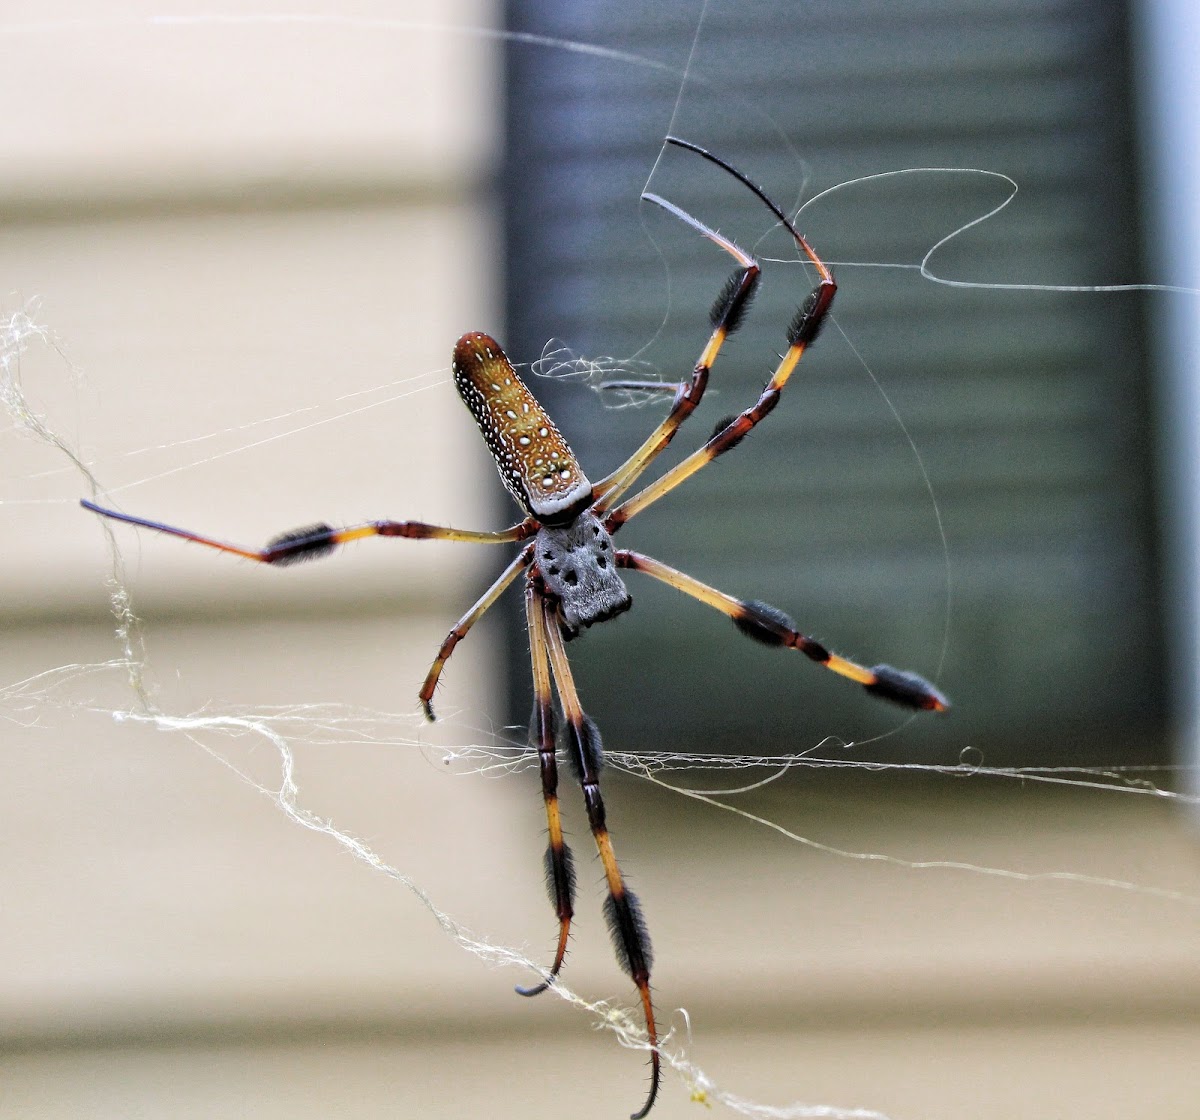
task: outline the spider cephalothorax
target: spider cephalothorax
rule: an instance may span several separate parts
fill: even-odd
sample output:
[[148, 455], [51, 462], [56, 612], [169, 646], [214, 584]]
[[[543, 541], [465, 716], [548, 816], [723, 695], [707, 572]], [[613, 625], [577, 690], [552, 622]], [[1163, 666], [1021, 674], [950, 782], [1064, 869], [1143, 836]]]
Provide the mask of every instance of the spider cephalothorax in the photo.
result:
[[612, 618], [630, 608], [633, 600], [617, 571], [612, 538], [600, 519], [588, 509], [568, 525], [560, 527], [544, 526], [538, 530], [534, 543], [534, 559], [547, 593], [558, 600], [563, 632], [569, 638], [576, 636], [581, 629]]
[[279, 564], [326, 555], [347, 541], [374, 536], [522, 545], [492, 585], [446, 636], [418, 695], [427, 717], [433, 719], [432, 701], [444, 665], [458, 643], [522, 572], [534, 695], [530, 737], [537, 750], [549, 840], [545, 859], [548, 890], [559, 924], [555, 955], [539, 984], [517, 991], [532, 996], [551, 986], [563, 966], [574, 910], [575, 864], [564, 839], [558, 803], [556, 693], [562, 716], [566, 753], [582, 789], [589, 824], [604, 871], [608, 895], [604, 907], [618, 959], [637, 988], [645, 1019], [652, 1077], [647, 1098], [632, 1120], [641, 1120], [656, 1101], [660, 1076], [657, 1029], [650, 991], [651, 950], [639, 904], [625, 884], [608, 831], [599, 781], [603, 752], [598, 729], [582, 709], [563, 641], [630, 608], [631, 599], [618, 570], [642, 572], [726, 614], [741, 632], [767, 645], [792, 649], [877, 696], [913, 710], [945, 711], [949, 701], [922, 676], [881, 664], [869, 669], [837, 654], [801, 632], [785, 612], [759, 601], [737, 599], [643, 554], [615, 547], [613, 537], [627, 522], [714, 459], [731, 450], [774, 409], [796, 365], [821, 328], [837, 289], [829, 270], [777, 206], [739, 171], [693, 144], [668, 137], [668, 142], [699, 153], [737, 178], [772, 211], [819, 277], [785, 332], [787, 348], [755, 404], [721, 423], [704, 445], [628, 499], [623, 497], [671, 440], [702, 399], [712, 367], [726, 338], [739, 324], [761, 275], [757, 261], [729, 240], [656, 194], [642, 196], [678, 217], [733, 257], [738, 266], [711, 309], [712, 332], [689, 378], [676, 385], [670, 411], [629, 459], [599, 483], [591, 483], [560, 433], [490, 335], [474, 332], [461, 336], [454, 350], [454, 382], [478, 424], [506, 486], [527, 517], [502, 531], [468, 531], [410, 521], [375, 521], [342, 529], [320, 524], [278, 536], [262, 549], [245, 549], [167, 525], [82, 502], [95, 512], [264, 563]]

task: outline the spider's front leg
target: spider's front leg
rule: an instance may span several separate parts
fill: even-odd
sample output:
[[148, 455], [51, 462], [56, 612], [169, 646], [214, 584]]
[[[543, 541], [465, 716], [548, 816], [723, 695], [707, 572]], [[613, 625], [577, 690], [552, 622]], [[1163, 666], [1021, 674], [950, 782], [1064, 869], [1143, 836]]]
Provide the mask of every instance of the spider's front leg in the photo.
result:
[[534, 689], [534, 707], [529, 734], [538, 751], [542, 788], [547, 818], [548, 844], [545, 856], [545, 871], [547, 887], [559, 924], [558, 942], [553, 961], [545, 980], [532, 987], [517, 987], [516, 991], [523, 996], [534, 996], [547, 989], [557, 976], [563, 964], [571, 926], [576, 881], [572, 853], [564, 840], [559, 808], [555, 726], [552, 686], [543, 619], [542, 593], [531, 578], [526, 586], [525, 603]]
[[607, 827], [605, 809], [600, 789], [599, 774], [603, 759], [602, 745], [597, 727], [583, 712], [566, 655], [558, 606], [535, 589], [535, 597], [541, 601], [541, 620], [534, 620], [535, 627], [540, 625], [567, 726], [569, 758], [582, 787], [589, 823], [604, 870], [608, 891], [604, 909], [618, 960], [637, 988], [642, 1005], [650, 1054], [651, 1080], [645, 1104], [630, 1120], [642, 1120], [652, 1108], [658, 1093], [661, 1075], [657, 1030], [650, 988], [652, 957], [648, 933], [638, 900], [625, 884]]

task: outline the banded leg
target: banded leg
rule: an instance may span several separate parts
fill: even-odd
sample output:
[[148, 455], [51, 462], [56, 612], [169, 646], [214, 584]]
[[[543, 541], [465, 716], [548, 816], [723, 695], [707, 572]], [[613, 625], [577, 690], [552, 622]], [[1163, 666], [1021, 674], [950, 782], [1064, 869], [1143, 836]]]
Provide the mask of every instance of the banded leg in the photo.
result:
[[572, 852], [564, 841], [559, 807], [555, 725], [552, 690], [541, 592], [530, 582], [526, 587], [525, 602], [534, 691], [534, 708], [530, 737], [536, 740], [548, 829], [548, 845], [545, 855], [545, 873], [548, 891], [559, 922], [559, 936], [554, 958], [546, 979], [532, 988], [517, 987], [515, 991], [524, 996], [534, 996], [547, 989], [557, 976], [563, 964], [571, 925], [576, 881]]
[[650, 557], [628, 550], [618, 550], [615, 555], [619, 567], [643, 572], [729, 616], [740, 631], [767, 645], [796, 649], [812, 660], [839, 675], [863, 686], [869, 693], [913, 710], [946, 711], [950, 705], [946, 697], [935, 687], [919, 675], [882, 664], [867, 668], [831, 652], [820, 643], [800, 632], [789, 616], [776, 608], [758, 601], [742, 601], [719, 591], [684, 573]]
[[262, 549], [248, 549], [165, 524], [116, 511], [86, 500], [80, 500], [83, 507], [107, 518], [170, 535], [258, 562], [283, 566], [328, 555], [338, 546], [351, 541], [373, 536], [428, 540], [446, 540], [475, 543], [510, 543], [524, 540], [536, 531], [536, 523], [529, 519], [503, 530], [493, 532], [461, 530], [414, 521], [379, 520], [339, 529], [321, 523], [284, 533], [274, 538]]
[[567, 726], [570, 757], [577, 771], [584, 797], [589, 823], [605, 873], [608, 893], [604, 909], [618, 960], [637, 988], [642, 1004], [650, 1049], [651, 1083], [646, 1102], [630, 1120], [643, 1120], [655, 1102], [661, 1077], [657, 1032], [650, 988], [652, 957], [647, 929], [637, 898], [625, 885], [607, 828], [605, 810], [599, 784], [599, 772], [604, 756], [597, 726], [583, 713], [567, 658], [556, 607], [539, 594], [543, 609], [543, 628], [551, 666]]
[[[609, 508], [668, 445], [677, 431], [698, 405], [704, 393], [710, 371], [725, 341], [740, 325], [761, 277], [760, 267], [755, 259], [731, 241], [668, 201], [654, 194], [644, 193], [643, 198], [658, 205], [688, 224], [733, 256], [740, 266], [729, 278], [710, 311], [711, 335], [695, 366], [690, 381], [679, 383], [670, 412], [629, 459], [596, 485], [595, 492], [601, 499], [594, 509], [598, 514]], [[614, 385], [630, 384], [644, 388], [640, 383], [618, 383]]]
[[419, 697], [426, 719], [432, 722], [436, 719], [432, 705], [432, 699], [445, 664], [452, 654], [459, 641], [463, 639], [474, 624], [498, 599], [532, 558], [532, 546], [526, 546], [502, 572], [484, 594], [456, 624], [444, 640], [419, 692]]
[[693, 151], [717, 165], [738, 179], [762, 201], [791, 235], [798, 247], [817, 271], [819, 280], [792, 320], [786, 335], [788, 348], [755, 405], [719, 425], [708, 442], [635, 496], [609, 512], [605, 523], [611, 532], [679, 485], [702, 467], [738, 444], [777, 404], [782, 391], [805, 350], [816, 338], [827, 316], [837, 289], [832, 273], [779, 207], [755, 184], [730, 164], [692, 143], [668, 136], [668, 143]]
[[835, 282], [829, 277], [818, 284], [794, 317], [787, 334], [788, 349], [755, 404], [738, 415], [722, 422], [708, 442], [637, 494], [608, 513], [604, 524], [613, 533], [627, 521], [678, 486], [706, 465], [735, 446], [774, 409], [787, 382], [803, 354], [819, 332], [836, 290]]

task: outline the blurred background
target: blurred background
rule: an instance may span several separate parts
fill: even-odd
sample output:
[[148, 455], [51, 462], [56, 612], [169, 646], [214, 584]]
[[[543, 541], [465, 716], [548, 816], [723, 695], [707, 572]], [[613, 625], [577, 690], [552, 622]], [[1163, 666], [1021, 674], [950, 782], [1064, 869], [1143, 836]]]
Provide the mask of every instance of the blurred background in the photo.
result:
[[[721, 153], [794, 210], [838, 277], [836, 315], [766, 426], [628, 528], [621, 540], [736, 595], [773, 602], [837, 651], [933, 676], [957, 704], [949, 717], [912, 721], [793, 657], [746, 642], [718, 615], [661, 587], [633, 583], [635, 611], [570, 647], [581, 690], [612, 751], [824, 758], [728, 802], [776, 829], [612, 770], [605, 785], [618, 853], [644, 904], [657, 951], [657, 1006], [677, 1045], [726, 1091], [763, 1105], [859, 1106], [902, 1118], [1195, 1117], [1200, 863], [1194, 806], [1196, 763], [1192, 420], [1197, 295], [1060, 289], [1144, 283], [1200, 286], [1193, 182], [1198, 131], [1187, 5], [1028, 0], [813, 3], [361, 3], [298, 17], [284, 4], [0, 5], [6, 118], [0, 186], [5, 313], [45, 325], [10, 363], [36, 415], [91, 467], [106, 502], [248, 546], [299, 525], [394, 516], [483, 529], [510, 524], [515, 512], [448, 377], [453, 340], [470, 328], [500, 336], [596, 479], [629, 455], [663, 407], [620, 409], [542, 355], [614, 356], [671, 381], [691, 371], [729, 258], [638, 195], [649, 184], [768, 262], [755, 312], [716, 366], [704, 407], [662, 461], [674, 462], [755, 397], [811, 280], [762, 208], [727, 175], [660, 142], [669, 129]], [[518, 1000], [526, 972], [488, 968], [453, 944], [413, 894], [282, 815], [258, 787], [279, 788], [279, 755], [261, 735], [169, 732], [112, 716], [136, 705], [109, 610], [113, 559], [100, 526], [76, 504], [89, 485], [62, 450], [8, 422], [0, 433], [0, 715], [0, 1117], [622, 1116], [642, 1103], [642, 1061], [553, 995]], [[512, 594], [458, 648], [440, 692], [441, 725], [420, 723], [414, 696], [442, 637], [506, 562], [508, 549], [377, 541], [284, 574], [118, 526], [122, 581], [143, 624], [147, 688], [164, 713], [266, 715], [294, 748], [301, 805], [365, 842], [479, 935], [549, 961], [556, 924], [541, 887], [544, 817], [536, 771], [481, 770], [446, 751], [522, 740], [530, 690], [518, 595]], [[577, 794], [563, 787], [581, 878], [568, 981], [586, 997], [632, 1001], [600, 918], [602, 890]], [[668, 783], [707, 790], [747, 787], [777, 771], [668, 771]], [[696, 1114], [689, 1087], [668, 1072], [655, 1117]], [[999, 767], [1055, 767], [1056, 785], [1004, 777]], [[952, 170], [852, 180], [916, 167]]]

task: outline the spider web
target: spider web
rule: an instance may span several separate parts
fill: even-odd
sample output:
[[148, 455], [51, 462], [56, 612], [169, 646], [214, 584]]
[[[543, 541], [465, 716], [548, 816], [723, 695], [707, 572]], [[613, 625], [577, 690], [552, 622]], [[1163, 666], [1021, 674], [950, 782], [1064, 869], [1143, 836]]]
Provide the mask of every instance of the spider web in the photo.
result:
[[[119, 656], [103, 662], [64, 664], [7, 685], [0, 691], [0, 709], [8, 721], [34, 729], [58, 709], [111, 718], [123, 725], [144, 725], [189, 743], [270, 802], [291, 822], [319, 835], [412, 894], [454, 944], [492, 966], [537, 973], [545, 966], [540, 954], [496, 941], [455, 918], [422, 883], [389, 861], [370, 844], [307, 803], [301, 793], [296, 750], [340, 751], [355, 745], [405, 752], [417, 751], [466, 776], [526, 774], [531, 782], [537, 768], [536, 757], [521, 737], [479, 726], [480, 739], [456, 746], [430, 748], [412, 714], [360, 709], [337, 703], [297, 704], [175, 713], [162, 708], [148, 679], [150, 663], [130, 592], [123, 549], [103, 522], [111, 563], [109, 588]], [[947, 871], [1029, 884], [1055, 881], [1092, 889], [1111, 890], [1196, 908], [1200, 895], [1155, 884], [1064, 869], [1029, 871], [949, 859], [909, 859], [885, 852], [852, 850], [825, 843], [741, 805], [747, 795], [799, 773], [816, 770], [903, 771], [980, 781], [1043, 784], [1192, 806], [1198, 801], [1163, 784], [1177, 780], [1180, 768], [986, 767], [968, 759], [956, 765], [915, 764], [881, 767], [827, 755], [839, 745], [823, 741], [800, 753], [782, 756], [607, 751], [610, 767], [747, 822], [795, 844], [832, 856], [913, 871]], [[98, 482], [76, 452], [27, 401], [20, 380], [21, 358], [31, 346], [55, 350], [52, 333], [31, 308], [12, 314], [2, 331], [3, 403], [16, 429], [48, 445], [89, 488]], [[690, 1016], [677, 1011], [662, 1049], [664, 1064], [678, 1075], [695, 1099], [718, 1102], [743, 1115], [769, 1117], [879, 1118], [876, 1110], [796, 1103], [783, 1107], [765, 1105], [728, 1090], [689, 1058]], [[570, 977], [551, 990], [563, 1001], [586, 1014], [629, 1048], [645, 1047], [644, 1030], [622, 1001], [591, 998], [571, 986]], [[233, 747], [248, 740], [270, 748], [275, 778], [264, 777], [261, 758], [249, 765], [253, 752]], [[115, 707], [98, 699], [117, 680], [128, 701]]]
[[[430, 913], [449, 940], [490, 965], [541, 974], [545, 964], [525, 951], [481, 935], [447, 912], [417, 880], [382, 857], [371, 845], [303, 803], [298, 776], [297, 747], [338, 749], [360, 744], [389, 750], [429, 752], [412, 714], [365, 710], [334, 703], [300, 704], [179, 713], [164, 710], [156, 695], [141, 621], [134, 611], [123, 551], [108, 523], [101, 523], [111, 562], [108, 585], [119, 655], [104, 662], [61, 664], [0, 688], [0, 711], [10, 723], [32, 730], [53, 722], [50, 715], [56, 711], [109, 718], [124, 726], [145, 726], [188, 742], [273, 804], [291, 822], [328, 839], [375, 872], [404, 887]], [[35, 318], [35, 306], [12, 314], [0, 331], [0, 395], [14, 430], [49, 446], [90, 491], [99, 490], [99, 483], [81, 457], [27, 400], [21, 377], [22, 360], [31, 346], [49, 348], [60, 358], [50, 328]], [[720, 1102], [745, 1115], [878, 1120], [884, 1115], [874, 1110], [797, 1104], [784, 1110], [762, 1106], [719, 1087], [710, 1076], [689, 1060], [683, 1040], [671, 1029], [662, 1045], [662, 1061], [684, 1081], [695, 1099]], [[436, 750], [441, 762], [469, 775], [537, 771], [536, 755], [526, 744], [495, 730], [484, 741]], [[550, 991], [585, 1014], [631, 1049], [646, 1049], [645, 1028], [621, 1002], [589, 998], [561, 980]], [[665, 754], [617, 754], [608, 759], [613, 766], [658, 782], [656, 774], [676, 761], [701, 762], [701, 758], [675, 759]], [[230, 745], [248, 739], [270, 747], [276, 764], [274, 781], [260, 776], [263, 767], [246, 764], [247, 752], [234, 750]], [[118, 680], [128, 703], [113, 708], [100, 697]], [[788, 766], [786, 759], [741, 760], [740, 766]], [[735, 760], [713, 758], [711, 765], [740, 764]]]
[[[0, 711], [17, 726], [35, 730], [57, 709], [149, 727], [190, 743], [275, 806], [289, 821], [311, 831], [412, 893], [453, 943], [491, 964], [520, 970], [522, 978], [544, 967], [543, 954], [512, 947], [479, 933], [453, 916], [432, 891], [302, 797], [296, 749], [335, 750], [351, 745], [407, 752], [448, 765], [465, 777], [534, 772], [537, 762], [520, 736], [486, 725], [486, 714], [462, 705], [446, 713], [475, 734], [475, 741], [453, 746], [430, 745], [414, 716], [335, 703], [225, 706], [174, 711], [162, 705], [126, 570], [128, 544], [103, 525], [109, 562], [108, 584], [118, 655], [108, 660], [54, 665], [0, 689]], [[739, 804], [745, 796], [809, 770], [868, 770], [851, 757], [826, 757], [837, 744], [820, 743], [788, 756], [639, 753], [608, 749], [610, 766], [796, 844], [848, 859], [881, 863], [912, 871], [940, 870], [1030, 883], [1053, 880], [1195, 907], [1200, 900], [1193, 892], [1144, 881], [1059, 869], [1032, 871], [953, 860], [909, 859], [877, 851], [857, 851], [823, 843]], [[144, 478], [160, 479], [316, 425], [334, 423], [359, 410], [375, 411], [447, 385], [446, 370], [434, 368], [414, 378], [376, 386], [328, 407], [301, 404], [223, 428], [137, 449], [140, 455], [175, 457], [175, 466], [149, 468]], [[63, 420], [31, 404], [22, 384], [23, 363], [37, 351], [64, 382], [78, 386], [78, 376], [53, 330], [68, 331], [62, 323], [52, 323], [32, 304], [12, 313], [3, 327], [0, 393], [15, 432], [48, 448], [61, 464], [44, 472], [64, 471], [88, 493], [102, 492], [105, 479], [95, 477], [77, 441], [62, 434]], [[1178, 769], [987, 767], [969, 759], [957, 766], [908, 764], [894, 769], [979, 781], [1051, 785], [1165, 803], [1195, 805], [1198, 800], [1172, 789]], [[690, 1019], [678, 1013], [663, 1047], [664, 1060], [697, 1099], [721, 1103], [745, 1116], [881, 1118], [876, 1110], [799, 1103], [777, 1107], [752, 1101], [723, 1087], [690, 1058]], [[644, 1030], [621, 1001], [594, 1000], [572, 988], [569, 975], [553, 992], [632, 1048], [645, 1047]], [[619, 371], [622, 377], [651, 379], [636, 359], [585, 359], [562, 354], [540, 372], [604, 381]], [[3, 500], [5, 505], [59, 503], [68, 499], [44, 498], [33, 484], [25, 496]], [[260, 752], [244, 747], [249, 742], [268, 749], [269, 767]], [[934, 246], [921, 268], [931, 277]], [[695, 776], [706, 773], [715, 780], [699, 786]], [[676, 775], [686, 767], [686, 786]], [[125, 698], [113, 702], [114, 687]]]

